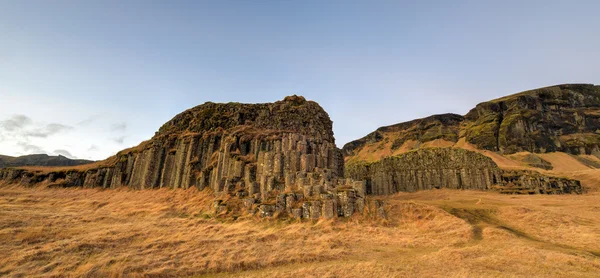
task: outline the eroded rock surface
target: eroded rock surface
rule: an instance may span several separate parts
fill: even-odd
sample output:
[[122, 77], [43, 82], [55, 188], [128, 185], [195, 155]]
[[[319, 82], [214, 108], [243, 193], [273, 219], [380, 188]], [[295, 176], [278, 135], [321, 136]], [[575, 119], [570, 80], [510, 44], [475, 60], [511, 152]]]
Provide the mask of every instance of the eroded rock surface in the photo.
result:
[[438, 188], [481, 190], [497, 190], [502, 193], [528, 194], [539, 193], [544, 194], [583, 193], [579, 181], [542, 175], [536, 172], [526, 171], [503, 171], [489, 158], [476, 152], [455, 148], [432, 148], [413, 151], [398, 156], [385, 158], [379, 161], [370, 163], [363, 162], [353, 163], [346, 166], [346, 176], [354, 179], [366, 181], [367, 194], [382, 195], [393, 194], [397, 192], [410, 192]]
[[561, 151], [573, 154], [587, 154], [598, 153], [600, 144], [600, 87], [589, 84], [566, 84], [533, 90], [479, 104], [466, 115], [463, 130], [463, 135], [467, 140], [483, 149], [512, 153], [521, 151], [538, 152], [546, 152]]

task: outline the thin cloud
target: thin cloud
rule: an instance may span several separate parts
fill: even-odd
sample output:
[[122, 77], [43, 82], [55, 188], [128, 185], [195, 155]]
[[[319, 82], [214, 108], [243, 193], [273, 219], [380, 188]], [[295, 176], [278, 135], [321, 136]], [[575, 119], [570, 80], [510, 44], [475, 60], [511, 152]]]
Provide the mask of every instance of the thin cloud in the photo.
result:
[[15, 131], [20, 130], [29, 125], [32, 123], [32, 120], [28, 117], [24, 115], [15, 115], [10, 118], [6, 120], [2, 121], [0, 121], [0, 126], [6, 130], [7, 131]]
[[23, 142], [18, 142], [17, 145], [18, 145], [22, 148], [25, 153], [38, 154], [47, 153], [40, 147], [29, 143]]
[[123, 122], [124, 123], [113, 124], [111, 125], [110, 130], [113, 131], [125, 131], [127, 128], [127, 123]]
[[71, 153], [66, 150], [60, 149], [56, 150], [54, 150], [54, 154], [60, 155], [64, 156], [68, 158], [75, 158]]
[[123, 144], [125, 139], [125, 136], [120, 136], [122, 137], [113, 138], [113, 141], [119, 144]]
[[96, 121], [99, 117], [99, 115], [95, 115], [88, 117], [81, 121], [76, 124], [78, 126], [87, 126], [91, 124]]
[[89, 151], [97, 151], [99, 149], [98, 146], [94, 145], [92, 145], [86, 150]]
[[37, 129], [32, 131], [29, 131], [24, 134], [24, 136], [29, 137], [47, 138], [49, 136], [66, 131], [70, 130], [73, 128], [72, 127], [61, 124], [56, 123], [52, 123], [47, 125], [41, 129]]

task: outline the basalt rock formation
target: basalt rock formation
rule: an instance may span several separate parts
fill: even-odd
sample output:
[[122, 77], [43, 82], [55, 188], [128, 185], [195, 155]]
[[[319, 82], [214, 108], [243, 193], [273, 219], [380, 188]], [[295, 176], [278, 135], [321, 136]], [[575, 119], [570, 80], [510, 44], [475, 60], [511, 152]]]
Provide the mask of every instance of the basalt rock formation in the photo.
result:
[[600, 86], [581, 84], [569, 84], [543, 88], [529, 91], [479, 104], [466, 115], [462, 134], [467, 140], [483, 149], [512, 153], [521, 151], [538, 152], [548, 152], [561, 151], [573, 154], [586, 154], [599, 153], [600, 139]]
[[51, 186], [112, 188], [127, 187], [135, 189], [196, 187], [201, 190], [208, 188], [216, 194], [215, 212], [219, 213], [229, 209], [225, 196], [233, 196], [242, 200], [246, 209], [267, 217], [276, 213], [288, 213], [293, 216], [308, 218], [347, 216], [365, 209], [364, 182], [343, 179], [344, 164], [342, 152], [335, 145], [331, 121], [327, 113], [316, 103], [297, 96], [291, 96], [275, 103], [255, 104], [225, 103], [221, 104], [208, 102], [181, 113], [162, 126], [151, 139], [134, 148], [119, 152], [116, 156], [83, 170], [76, 169], [50, 172], [32, 172], [19, 169], [0, 170], [0, 180], [27, 185], [46, 183]]
[[501, 193], [522, 194], [549, 194], [582, 193], [581, 184], [577, 181], [564, 178], [550, 177], [531, 171], [503, 171], [489, 158], [476, 152], [455, 148], [431, 148], [412, 151], [398, 156], [388, 157], [376, 162], [369, 162], [353, 163], [346, 166], [346, 176], [358, 180], [365, 180], [367, 194], [386, 195], [398, 192], [410, 192], [438, 188], [482, 190], [496, 190]]
[[[475, 153], [466, 155], [458, 150], [408, 152], [433, 147], [450, 147], [461, 144], [469, 144], [478, 149], [492, 151], [502, 155], [513, 154], [521, 158], [521, 162], [531, 167], [549, 170], [553, 168], [552, 164], [534, 154], [559, 151], [568, 153], [579, 160], [588, 158], [576, 155], [594, 155], [600, 158], [600, 86], [584, 84], [565, 84], [528, 91], [479, 104], [464, 116], [453, 114], [436, 115], [390, 126], [382, 127], [362, 138], [346, 144], [343, 148], [348, 177], [367, 180], [367, 191], [376, 194], [390, 194], [396, 192], [435, 188], [496, 189], [506, 193], [581, 193], [581, 186], [573, 181], [543, 175], [528, 171], [520, 172], [500, 171], [493, 161]], [[462, 159], [451, 160], [458, 156]]]
[[[481, 149], [508, 154], [524, 151], [539, 153], [560, 151], [572, 154], [593, 154], [600, 155], [600, 86], [588, 84], [566, 84], [537, 89], [516, 94], [486, 102], [480, 103], [463, 117], [455, 114], [445, 114], [380, 128], [364, 137], [345, 145], [342, 150], [347, 159], [360, 155], [361, 150], [371, 146], [393, 152], [408, 140], [413, 140], [420, 144], [439, 139], [454, 143], [462, 138]], [[360, 158], [355, 160], [365, 160]]]
[[34, 166], [72, 166], [88, 164], [93, 163], [94, 161], [78, 159], [70, 159], [66, 157], [61, 155], [55, 156], [50, 156], [46, 154], [35, 154], [31, 155], [28, 155], [16, 157], [0, 155], [0, 168], [9, 167]]
[[[493, 101], [496, 105], [480, 105], [464, 117], [453, 114], [438, 115], [380, 129], [364, 138], [346, 145], [343, 151], [336, 147], [329, 115], [316, 103], [294, 95], [273, 103], [255, 104], [226, 103], [222, 104], [208, 102], [183, 112], [162, 126], [151, 139], [133, 148], [121, 151], [109, 159], [82, 167], [44, 171], [32, 171], [20, 168], [0, 168], [0, 182], [27, 185], [44, 184], [48, 186], [146, 189], [159, 188], [195, 188], [214, 191], [216, 198], [213, 208], [216, 214], [243, 210], [263, 216], [283, 214], [299, 218], [350, 216], [357, 212], [372, 212], [377, 215], [385, 216], [382, 201], [367, 202], [367, 194], [381, 195], [404, 191], [438, 188], [497, 190], [504, 193], [581, 193], [581, 187], [577, 181], [544, 176], [536, 173], [503, 171], [489, 158], [476, 153], [460, 149], [441, 149], [416, 151], [375, 161], [361, 160], [361, 152], [376, 143], [383, 148], [398, 148], [408, 142], [456, 142], [464, 138], [484, 149], [494, 147], [486, 143], [491, 133], [499, 151], [536, 150], [550, 150], [549, 146], [541, 143], [553, 141], [560, 148], [570, 145], [560, 140], [589, 133], [597, 124], [593, 111], [598, 88], [591, 85], [564, 85], [524, 93]], [[502, 118], [494, 132], [488, 132], [488, 119], [492, 114]], [[595, 152], [596, 145], [586, 140], [582, 148], [566, 148], [572, 151]], [[539, 134], [554, 135], [556, 140], [535, 141]], [[550, 105], [548, 93], [562, 100]], [[346, 158], [359, 157], [344, 167], [344, 153]], [[541, 115], [522, 118], [524, 111]], [[553, 119], [564, 127], [552, 125]]]

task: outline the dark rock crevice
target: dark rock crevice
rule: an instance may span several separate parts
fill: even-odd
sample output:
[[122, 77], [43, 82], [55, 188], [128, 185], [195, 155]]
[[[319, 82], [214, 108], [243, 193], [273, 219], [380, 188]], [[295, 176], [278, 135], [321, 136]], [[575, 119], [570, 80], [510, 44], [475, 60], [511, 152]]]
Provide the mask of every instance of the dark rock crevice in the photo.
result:
[[500, 142], [500, 133], [502, 126], [503, 123], [505, 110], [506, 110], [504, 102], [500, 102], [498, 103], [499, 109], [498, 113], [497, 111], [496, 129], [494, 132], [494, 136], [496, 139], [496, 151], [501, 151], [502, 149]]

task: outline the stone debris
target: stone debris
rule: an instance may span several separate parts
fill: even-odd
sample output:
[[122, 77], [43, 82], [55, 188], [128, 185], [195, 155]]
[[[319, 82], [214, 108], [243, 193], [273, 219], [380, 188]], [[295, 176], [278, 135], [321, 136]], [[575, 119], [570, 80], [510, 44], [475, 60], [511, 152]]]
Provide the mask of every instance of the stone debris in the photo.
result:
[[376, 214], [378, 218], [386, 218], [387, 216], [386, 212], [384, 208], [384, 202], [381, 200], [376, 200], [374, 201], [376, 209]]
[[261, 204], [259, 207], [259, 212], [261, 217], [270, 217], [274, 215], [277, 210], [276, 211], [276, 206], [271, 204]]
[[213, 203], [213, 207], [215, 215], [219, 215], [227, 211], [227, 205], [221, 200], [215, 200]]

